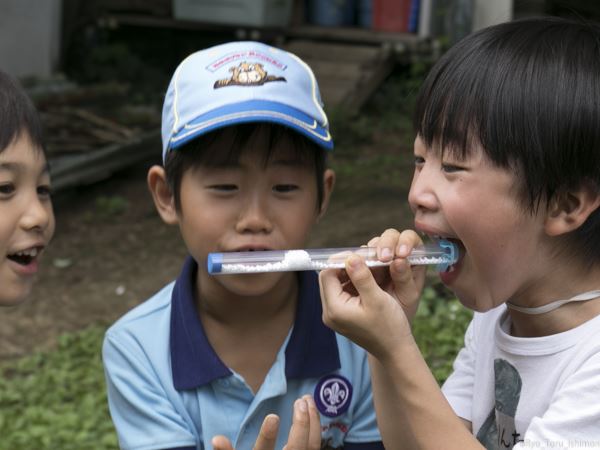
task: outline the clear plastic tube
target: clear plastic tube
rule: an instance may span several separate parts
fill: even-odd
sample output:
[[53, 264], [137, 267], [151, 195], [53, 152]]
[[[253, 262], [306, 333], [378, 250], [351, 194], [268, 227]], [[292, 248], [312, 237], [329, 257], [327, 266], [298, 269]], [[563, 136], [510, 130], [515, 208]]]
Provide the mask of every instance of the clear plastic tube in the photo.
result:
[[[368, 266], [372, 267], [389, 265], [391, 263], [379, 261], [374, 247], [350, 247], [348, 248], [334, 248], [291, 250], [259, 251], [210, 253], [207, 260], [207, 266], [209, 274], [236, 274], [291, 271], [320, 270], [335, 268], [344, 268], [346, 259], [353, 253], [357, 254], [363, 258]], [[459, 253], [456, 244], [445, 240], [439, 241], [414, 248], [407, 259], [410, 264], [417, 265], [436, 264], [438, 271], [442, 272], [457, 261]]]

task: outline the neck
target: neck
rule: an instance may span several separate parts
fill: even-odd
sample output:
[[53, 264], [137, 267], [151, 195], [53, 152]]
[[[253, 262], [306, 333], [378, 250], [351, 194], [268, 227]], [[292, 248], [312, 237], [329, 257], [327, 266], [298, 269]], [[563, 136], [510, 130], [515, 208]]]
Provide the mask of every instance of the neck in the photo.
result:
[[228, 290], [220, 283], [216, 283], [208, 277], [208, 279], [202, 279], [202, 274], [198, 274], [198, 280], [202, 280], [196, 286], [196, 303], [200, 314], [204, 319], [209, 318], [220, 323], [224, 326], [230, 326], [247, 328], [252, 327], [262, 327], [266, 323], [277, 320], [282, 316], [294, 316], [297, 303], [298, 290], [298, 278], [296, 273], [290, 273], [283, 276], [270, 290], [255, 296], [251, 296], [235, 293]]
[[246, 296], [233, 293], [218, 282], [207, 280], [201, 281], [196, 289], [198, 309], [204, 330], [211, 345], [223, 363], [242, 376], [253, 393], [257, 392], [275, 361], [279, 350], [294, 323], [298, 294], [298, 278], [296, 273], [289, 273], [279, 279], [267, 292], [254, 296]]

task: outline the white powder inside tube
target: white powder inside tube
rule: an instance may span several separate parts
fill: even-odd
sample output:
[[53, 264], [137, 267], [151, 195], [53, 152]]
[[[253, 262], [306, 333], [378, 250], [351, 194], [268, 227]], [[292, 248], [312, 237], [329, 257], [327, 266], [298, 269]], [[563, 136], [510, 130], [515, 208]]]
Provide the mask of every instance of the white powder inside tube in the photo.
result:
[[286, 265], [291, 269], [296, 269], [304, 267], [311, 264], [311, 258], [308, 252], [304, 250], [290, 250], [285, 253], [284, 259], [282, 263]]

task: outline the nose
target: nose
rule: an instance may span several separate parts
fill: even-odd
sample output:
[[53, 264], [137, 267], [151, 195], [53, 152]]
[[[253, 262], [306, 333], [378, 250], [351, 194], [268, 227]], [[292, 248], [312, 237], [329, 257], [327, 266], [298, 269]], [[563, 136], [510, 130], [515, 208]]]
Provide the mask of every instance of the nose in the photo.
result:
[[28, 196], [25, 202], [23, 215], [21, 217], [21, 227], [26, 230], [36, 230], [41, 231], [46, 230], [53, 221], [53, 211], [51, 202], [49, 198], [40, 198], [37, 193]]
[[436, 210], [438, 206], [437, 196], [435, 192], [434, 177], [431, 167], [428, 167], [425, 163], [425, 166], [420, 168], [415, 168], [408, 197], [409, 204], [413, 213]]
[[240, 233], [269, 233], [272, 229], [272, 223], [268, 209], [267, 202], [257, 194], [255, 194], [246, 198], [241, 207], [236, 225], [236, 230]]

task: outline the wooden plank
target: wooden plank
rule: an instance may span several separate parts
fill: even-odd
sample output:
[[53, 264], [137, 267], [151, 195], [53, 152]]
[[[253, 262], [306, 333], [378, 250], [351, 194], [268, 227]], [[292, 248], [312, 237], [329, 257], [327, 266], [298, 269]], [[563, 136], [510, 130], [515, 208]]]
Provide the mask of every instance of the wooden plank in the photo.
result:
[[379, 86], [392, 71], [394, 66], [392, 59], [388, 59], [375, 66], [371, 72], [364, 75], [356, 89], [352, 93], [345, 102], [344, 104], [350, 112], [352, 114], [357, 114], [362, 106], [364, 105], [377, 89]]
[[364, 70], [359, 65], [351, 63], [334, 61], [314, 60], [302, 58], [311, 67], [318, 81], [322, 79], [334, 78], [341, 79], [358, 79], [363, 76]]
[[337, 80], [328, 79], [319, 84], [321, 89], [321, 96], [327, 112], [342, 106], [349, 95], [347, 94], [352, 91], [352, 87], [355, 86], [355, 83], [349, 84], [343, 83]]
[[389, 47], [314, 41], [300, 39], [289, 41], [284, 48], [294, 53], [304, 60], [313, 70], [319, 84], [322, 98], [327, 108], [344, 108], [352, 114], [357, 113], [363, 105], [392, 70], [394, 63], [393, 50]]
[[53, 189], [57, 191], [82, 185], [93, 183], [109, 176], [116, 171], [138, 162], [155, 158], [160, 155], [161, 141], [160, 130], [153, 130], [132, 139], [126, 145], [116, 144], [97, 149], [91, 152], [53, 157], [49, 157]]
[[283, 32], [290, 39], [310, 39], [324, 41], [344, 42], [358, 44], [368, 44], [401, 43], [409, 47], [418, 46], [429, 40], [410, 33], [395, 33], [378, 31], [364, 28], [350, 27], [328, 27], [305, 25], [286, 28]]
[[284, 49], [296, 55], [305, 60], [321, 60], [341, 62], [348, 62], [362, 64], [368, 64], [376, 62], [380, 58], [381, 52], [381, 47], [375, 46], [356, 45], [318, 42], [305, 40], [294, 40], [284, 44]]

